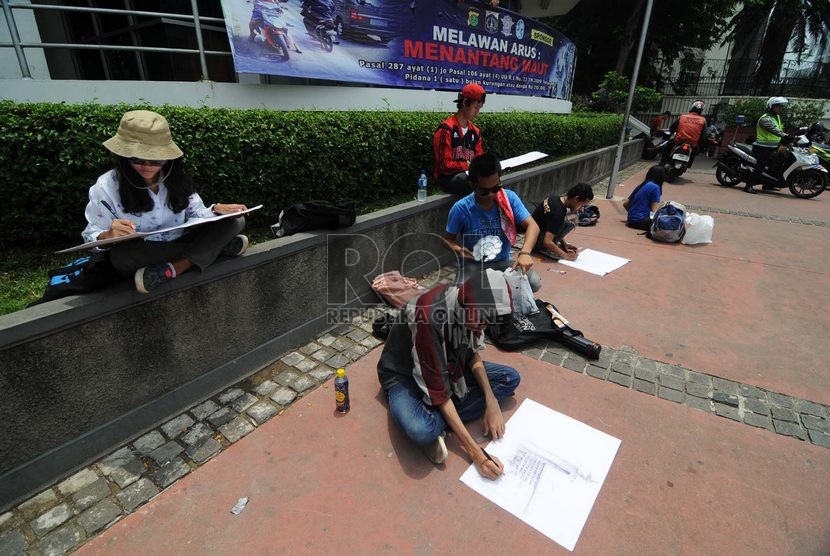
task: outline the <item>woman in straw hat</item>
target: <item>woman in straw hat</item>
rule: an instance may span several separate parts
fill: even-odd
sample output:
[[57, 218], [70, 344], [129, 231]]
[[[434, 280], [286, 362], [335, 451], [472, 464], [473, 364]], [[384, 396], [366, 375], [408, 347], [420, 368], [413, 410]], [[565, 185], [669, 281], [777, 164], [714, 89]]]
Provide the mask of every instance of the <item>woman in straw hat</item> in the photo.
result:
[[[137, 232], [150, 232], [183, 224], [193, 218], [204, 218], [246, 210], [243, 204], [216, 204], [206, 207], [196, 190], [193, 180], [186, 172], [180, 159], [183, 153], [173, 141], [167, 120], [156, 112], [137, 110], [124, 113], [116, 135], [102, 144], [114, 154], [114, 168], [101, 176], [90, 189], [85, 214], [88, 224], [82, 235], [86, 242], [124, 236]], [[245, 252], [249, 243], [247, 237], [239, 234], [245, 226], [244, 218], [239, 216], [185, 229], [181, 229], [114, 244], [110, 252], [111, 263], [122, 276], [134, 276], [136, 288], [140, 293], [147, 293], [193, 266], [203, 270], [215, 261], [219, 255], [238, 256]]]

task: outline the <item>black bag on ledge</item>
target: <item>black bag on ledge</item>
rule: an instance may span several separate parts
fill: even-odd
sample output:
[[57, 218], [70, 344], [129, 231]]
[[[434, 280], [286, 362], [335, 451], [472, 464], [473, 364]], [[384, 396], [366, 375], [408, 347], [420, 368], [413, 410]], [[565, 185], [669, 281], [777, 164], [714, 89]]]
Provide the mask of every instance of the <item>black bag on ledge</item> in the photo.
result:
[[581, 331], [573, 329], [558, 312], [555, 306], [545, 301], [536, 299], [536, 304], [540, 311], [533, 315], [514, 317], [503, 323], [490, 325], [486, 329], [486, 336], [495, 346], [508, 351], [513, 351], [524, 347], [540, 339], [553, 340], [570, 349], [583, 355], [589, 359], [598, 359], [601, 351], [601, 346], [585, 338]]
[[271, 226], [272, 231], [277, 238], [308, 230], [323, 229], [334, 229], [348, 227], [355, 223], [357, 215], [357, 202], [350, 200], [329, 201], [321, 200], [313, 200], [289, 206], [280, 213], [279, 222]]
[[122, 280], [109, 260], [109, 251], [95, 251], [87, 255], [73, 261], [66, 266], [48, 271], [48, 279], [45, 291], [41, 298], [30, 303], [27, 307], [31, 307], [38, 304], [68, 296], [95, 291]]

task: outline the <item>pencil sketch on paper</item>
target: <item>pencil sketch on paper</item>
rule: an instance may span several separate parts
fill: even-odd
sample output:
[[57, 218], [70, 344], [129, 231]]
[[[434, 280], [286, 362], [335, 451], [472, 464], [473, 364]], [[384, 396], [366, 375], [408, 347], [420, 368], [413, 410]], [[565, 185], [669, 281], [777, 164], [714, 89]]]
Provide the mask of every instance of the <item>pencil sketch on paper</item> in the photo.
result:
[[486, 449], [504, 464], [504, 474], [492, 482], [478, 474], [475, 466], [471, 466], [460, 479], [474, 490], [569, 550], [573, 550], [612, 463], [620, 443], [618, 439], [526, 398], [507, 424], [505, 437], [490, 443]]

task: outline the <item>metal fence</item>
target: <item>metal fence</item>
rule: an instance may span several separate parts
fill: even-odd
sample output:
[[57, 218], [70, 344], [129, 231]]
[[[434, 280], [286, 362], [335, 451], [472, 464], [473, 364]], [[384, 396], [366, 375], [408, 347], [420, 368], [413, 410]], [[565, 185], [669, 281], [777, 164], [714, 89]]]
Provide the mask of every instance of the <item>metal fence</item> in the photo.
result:
[[[130, 9], [133, 4], [128, 0], [124, 0], [125, 9], [103, 8], [89, 7], [20, 3], [13, 3], [8, 0], [0, 0], [4, 16], [10, 32], [11, 42], [0, 42], [0, 47], [14, 48], [23, 78], [31, 78], [31, 72], [26, 56], [26, 49], [49, 49], [96, 50], [101, 52], [112, 51], [132, 52], [138, 57], [143, 53], [182, 54], [198, 56], [201, 68], [201, 79], [205, 80], [209, 79], [207, 56], [231, 56], [230, 50], [207, 50], [204, 45], [203, 24], [219, 24], [223, 33], [225, 23], [223, 18], [200, 16], [197, 0], [190, 0], [190, 13], [159, 12]], [[126, 16], [130, 25], [119, 31], [129, 35], [131, 44], [108, 44], [101, 41], [101, 36], [96, 36], [96, 44], [82, 43], [34, 42], [22, 40], [14, 16], [14, 10], [55, 11], [67, 14], [78, 13], [87, 13], [95, 16], [104, 14]], [[193, 27], [197, 48], [180, 48], [140, 45], [133, 30], [141, 26], [134, 23], [135, 17], [152, 18], [164, 23], [175, 22]], [[97, 35], [99, 31], [94, 18], [93, 23]], [[141, 62], [138, 67], [144, 67]], [[144, 78], [143, 71], [140, 76]]]
[[757, 83], [757, 59], [702, 59], [686, 58], [678, 65], [666, 66], [661, 69], [656, 88], [665, 95], [677, 95], [707, 97], [730, 96], [764, 96], [775, 95], [824, 99], [830, 97], [830, 63], [815, 62], [811, 63], [801, 63], [791, 60], [784, 61], [780, 70], [768, 88]]

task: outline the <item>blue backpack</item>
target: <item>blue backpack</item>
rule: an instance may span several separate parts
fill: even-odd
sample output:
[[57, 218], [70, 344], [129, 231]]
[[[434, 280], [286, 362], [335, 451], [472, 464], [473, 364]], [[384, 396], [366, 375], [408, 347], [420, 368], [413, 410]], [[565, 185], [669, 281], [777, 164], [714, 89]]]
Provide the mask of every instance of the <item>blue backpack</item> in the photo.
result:
[[685, 206], [677, 202], [671, 201], [666, 201], [660, 205], [654, 215], [650, 229], [647, 236], [656, 241], [671, 243], [679, 242], [685, 234], [685, 222], [686, 210]]

